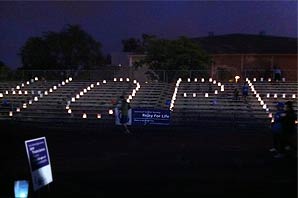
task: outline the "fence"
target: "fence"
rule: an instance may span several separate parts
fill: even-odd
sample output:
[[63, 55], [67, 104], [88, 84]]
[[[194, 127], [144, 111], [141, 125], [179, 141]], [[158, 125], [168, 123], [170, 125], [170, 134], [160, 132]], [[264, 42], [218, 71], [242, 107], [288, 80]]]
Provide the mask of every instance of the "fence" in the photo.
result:
[[[199, 78], [207, 78], [212, 77], [218, 80], [224, 81], [233, 80], [235, 75], [234, 71], [224, 71], [220, 70], [214, 71], [212, 75], [210, 70], [158, 70], [154, 71], [150, 70], [143, 70], [137, 69], [130, 67], [116, 67], [111, 69], [95, 70], [18, 70], [12, 71], [5, 73], [0, 73], [0, 81], [25, 81], [36, 76], [41, 78], [43, 77], [47, 80], [61, 80], [67, 77], [72, 76], [76, 80], [102, 80], [100, 79], [112, 80], [114, 77], [119, 78], [121, 77], [126, 78], [135, 79], [141, 82], [152, 81], [156, 80], [162, 82], [171, 82], [175, 81], [179, 78], [192, 78], [190, 79]], [[273, 79], [274, 75], [273, 71], [269, 70], [244, 70], [242, 74], [238, 74], [243, 80], [245, 77], [252, 78], [259, 78], [263, 77], [264, 79], [271, 78]], [[297, 81], [297, 70], [286, 70], [282, 72], [282, 76], [286, 78], [288, 82], [289, 81]]]

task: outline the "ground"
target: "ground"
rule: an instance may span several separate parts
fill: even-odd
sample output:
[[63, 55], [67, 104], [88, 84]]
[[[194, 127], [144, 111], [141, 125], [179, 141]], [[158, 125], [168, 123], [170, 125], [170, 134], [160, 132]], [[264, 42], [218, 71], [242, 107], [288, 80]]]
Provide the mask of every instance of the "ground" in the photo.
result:
[[45, 136], [47, 139], [54, 181], [47, 187], [38, 192], [34, 192], [30, 186], [30, 197], [117, 197], [121, 196], [138, 197], [165, 197], [176, 196], [187, 197], [193, 195], [197, 197], [255, 197], [272, 198], [276, 197], [297, 198], [297, 158], [293, 157], [282, 159], [274, 159], [272, 154], [268, 150], [271, 146], [271, 135], [268, 128], [245, 129], [210, 127], [173, 127], [151, 127], [147, 126], [131, 128], [132, 134], [128, 135], [123, 133], [119, 127], [111, 126], [102, 126], [89, 128], [84, 126], [78, 127], [60, 126], [55, 128], [44, 124], [40, 126], [36, 125], [10, 122], [1, 122], [1, 148], [0, 197], [13, 197], [13, 181], [24, 179], [31, 180], [24, 142], [29, 139]]

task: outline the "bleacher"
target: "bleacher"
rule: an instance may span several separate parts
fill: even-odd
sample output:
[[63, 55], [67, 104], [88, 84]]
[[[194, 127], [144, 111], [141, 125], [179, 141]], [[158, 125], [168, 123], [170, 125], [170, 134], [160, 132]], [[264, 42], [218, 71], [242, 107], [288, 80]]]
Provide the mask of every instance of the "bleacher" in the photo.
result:
[[[297, 82], [273, 82], [252, 80], [248, 80], [250, 87], [249, 95], [246, 102], [242, 97], [242, 84], [233, 82], [219, 82], [213, 79], [184, 79], [180, 81], [178, 86], [173, 84], [162, 82], [144, 82], [140, 83], [127, 78], [114, 78], [114, 80], [100, 80], [96, 81], [86, 80], [85, 81], [68, 78], [63, 81], [42, 81], [37, 78], [26, 82], [4, 82], [0, 83], [0, 96], [3, 103], [4, 99], [9, 101], [9, 105], [5, 106], [2, 105], [0, 111], [0, 119], [5, 119], [26, 121], [43, 122], [51, 121], [60, 122], [74, 122], [80, 120], [86, 120], [94, 122], [114, 122], [114, 117], [111, 112], [115, 107], [117, 101], [121, 95], [125, 95], [133, 108], [171, 109], [171, 123], [174, 125], [188, 125], [201, 123], [204, 124], [209, 123], [215, 125], [219, 123], [246, 125], [257, 123], [269, 124], [271, 119], [270, 116], [275, 110], [274, 106], [277, 101], [282, 102], [289, 100], [294, 101], [294, 106], [297, 111], [297, 90], [298, 86]], [[235, 99], [233, 92], [236, 87], [240, 91], [239, 99]], [[172, 99], [170, 106], [165, 102]]]

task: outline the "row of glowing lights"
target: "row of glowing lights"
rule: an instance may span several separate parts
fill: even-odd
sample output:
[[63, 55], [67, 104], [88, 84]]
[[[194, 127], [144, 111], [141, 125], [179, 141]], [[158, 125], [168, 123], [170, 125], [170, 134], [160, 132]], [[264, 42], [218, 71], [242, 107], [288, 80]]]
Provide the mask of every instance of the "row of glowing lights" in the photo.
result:
[[[260, 81], [263, 82], [264, 80], [263, 76], [262, 78], [261, 76]], [[258, 80], [255, 78], [253, 78], [253, 82], [256, 82]], [[271, 82], [273, 80], [270, 78], [268, 78], [268, 82]], [[284, 78], [282, 78], [282, 81], [284, 82], [287, 80]], [[248, 80], [248, 78], [245, 79]]]
[[[214, 80], [211, 78], [210, 77], [208, 81], [211, 82], [213, 82], [213, 84], [216, 84], [216, 80]], [[196, 78], [195, 77], [193, 82], [198, 82], [198, 79]], [[205, 78], [201, 78], [201, 82], [205, 82]], [[191, 78], [189, 78], [188, 77], [187, 82], [191, 82]], [[180, 78], [177, 80], [182, 79]], [[183, 80], [181, 80], [181, 81], [182, 81]]]
[[[17, 85], [16, 88], [18, 91], [19, 89], [18, 94], [20, 95], [24, 94], [23, 93], [20, 89], [22, 88], [20, 87], [25, 87], [25, 85], [23, 82], [21, 85]], [[34, 81], [38, 81], [38, 77], [34, 77], [36, 78], [32, 79], [29, 81], [26, 82], [26, 85], [30, 85], [30, 82], [31, 80], [31, 83], [34, 83]], [[16, 93], [15, 88], [11, 88], [11, 91], [14, 96]], [[8, 96], [9, 92], [7, 89], [5, 92], [6, 96], [7, 94]], [[4, 97], [3, 96], [3, 93], [0, 93], [0, 98]], [[25, 96], [26, 95], [28, 94], [28, 91], [24, 91]]]
[[[173, 111], [174, 105], [176, 98], [179, 87], [182, 80], [183, 79], [179, 78], [176, 83], [175, 89], [172, 97], [170, 106], [170, 110]], [[217, 84], [220, 88], [221, 86], [221, 90], [223, 93], [224, 89], [224, 85], [223, 85], [219, 82], [217, 83], [216, 80], [211, 79], [213, 78], [209, 78], [209, 82], [213, 82], [213, 84], [214, 84], [218, 83]], [[205, 82], [205, 79], [203, 78], [201, 78], [201, 82]], [[198, 95], [195, 93], [193, 93], [192, 96], [195, 97]], [[209, 94], [207, 93], [205, 93], [205, 97], [209, 97]], [[186, 97], [187, 97], [187, 93], [183, 93], [183, 96]], [[187, 82], [191, 82], [191, 79], [189, 78], [188, 77]], [[218, 90], [215, 90], [214, 94], [218, 94]], [[197, 82], [197, 78], [196, 79], [195, 77], [194, 82]]]
[[[70, 107], [71, 102], [73, 102], [73, 103], [77, 100], [82, 96], [93, 88], [94, 88], [94, 84], [89, 84], [91, 85], [81, 91], [74, 97], [72, 97], [71, 101], [67, 101], [66, 109], [68, 113], [68, 114], [72, 114], [72, 111]], [[136, 94], [138, 90], [139, 92], [140, 86], [140, 84], [135, 80], [132, 82], [137, 85], [135, 89], [133, 89], [132, 94], [128, 96], [127, 103], [128, 101], [129, 103]], [[87, 118], [87, 114], [85, 113], [83, 113], [82, 118], [86, 119]], [[96, 116], [99, 120], [101, 117], [101, 113], [100, 115], [99, 112]], [[114, 110], [110, 109], [109, 112], [110, 115], [112, 115]], [[108, 82], [105, 80], [103, 80], [102, 84], [106, 84]], [[96, 85], [99, 86], [100, 84], [100, 82], [97, 82]], [[130, 81], [128, 77], [126, 80], [128, 82]], [[115, 81], [116, 77], [115, 79], [114, 77], [114, 83]], [[120, 80], [122, 79], [121, 77]]]
[[[119, 78], [119, 81], [122, 82], [124, 81], [124, 78]], [[126, 78], [126, 82], [130, 82], [130, 79], [128, 78]], [[116, 82], [117, 82], [117, 78], [114, 78], [113, 81]], [[136, 80], [133, 81], [136, 82]]]
[[171, 100], [170, 106], [170, 110], [173, 111], [174, 105], [176, 98], [176, 94], [177, 96], [178, 89], [182, 80], [183, 79], [179, 78], [176, 83], [175, 89]]
[[254, 86], [249, 79], [246, 78], [248, 84], [251, 89], [251, 90], [254, 94], [260, 103], [260, 104], [265, 111], [266, 109], [266, 112], [269, 112], [269, 109], [260, 96], [260, 94], [258, 94], [254, 87]]
[[[57, 90], [57, 87], [59, 87], [63, 86], [72, 81], [72, 78], [70, 77], [64, 81], [62, 81], [61, 85], [59, 82], [58, 86], [53, 86], [53, 88], [50, 88], [49, 91], [51, 93], [54, 91], [52, 90]], [[22, 108], [25, 109], [27, 108], [27, 103], [23, 103]], [[38, 90], [39, 97], [42, 98], [43, 96], [43, 95], [40, 90], [39, 92]], [[16, 109], [16, 112], [20, 112], [21, 110], [20, 106], [19, 108], [18, 106]], [[13, 115], [13, 111], [9, 111], [9, 116], [12, 117]], [[38, 97], [36, 95], [33, 100], [37, 102], [38, 101]], [[30, 105], [34, 102], [31, 100], [29, 100], [28, 103]], [[45, 90], [44, 95], [47, 95], [49, 94], [47, 90], [46, 92]]]

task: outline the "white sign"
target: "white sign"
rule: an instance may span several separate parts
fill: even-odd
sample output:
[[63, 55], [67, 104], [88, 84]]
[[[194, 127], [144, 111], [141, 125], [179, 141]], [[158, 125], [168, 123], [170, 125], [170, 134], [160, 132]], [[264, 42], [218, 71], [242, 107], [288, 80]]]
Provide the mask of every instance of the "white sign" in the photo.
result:
[[34, 190], [35, 191], [48, 184], [53, 181], [51, 168], [50, 159], [47, 146], [46, 140], [47, 139], [44, 137], [39, 138], [25, 141], [25, 144], [29, 163], [32, 177], [33, 188]]

